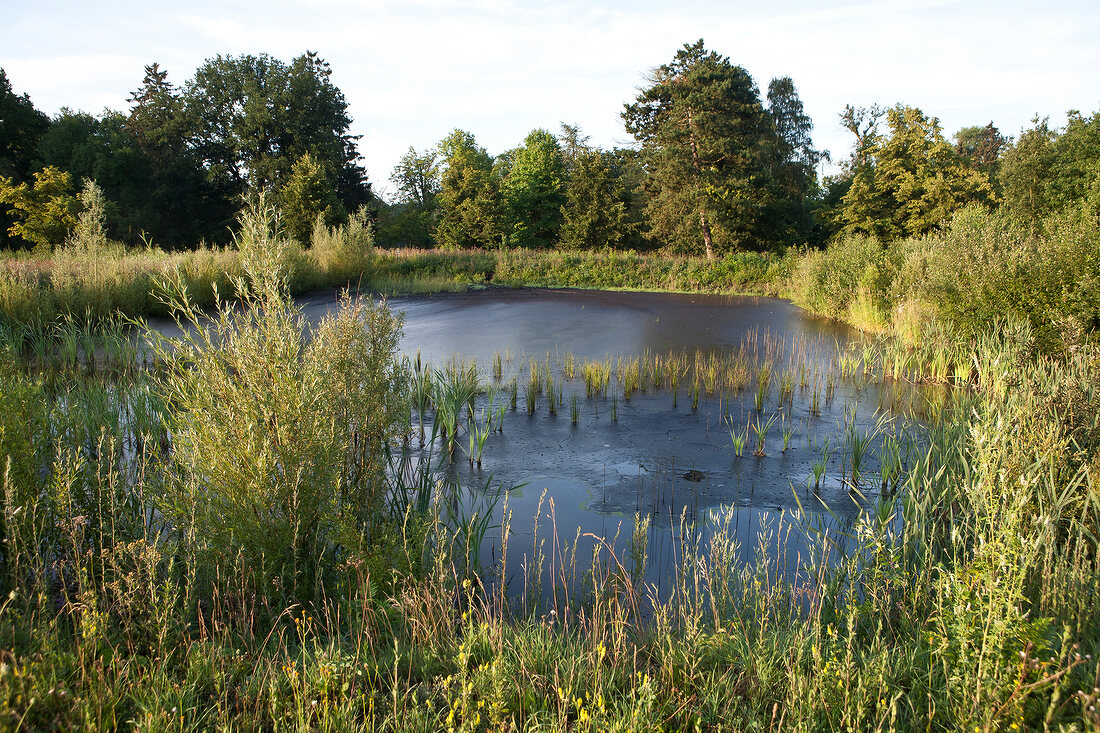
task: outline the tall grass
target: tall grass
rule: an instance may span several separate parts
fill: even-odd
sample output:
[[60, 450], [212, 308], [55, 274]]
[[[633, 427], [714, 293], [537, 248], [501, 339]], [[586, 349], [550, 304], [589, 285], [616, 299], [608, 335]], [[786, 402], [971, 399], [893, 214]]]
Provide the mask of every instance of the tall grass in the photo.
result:
[[[76, 331], [42, 345], [48, 372], [27, 368], [11, 344], [0, 347], [0, 447], [3, 512], [0, 690], [5, 726], [38, 730], [91, 728], [364, 730], [657, 729], [932, 730], [1093, 729], [1099, 726], [1100, 580], [1100, 353], [1085, 340], [1052, 356], [1036, 356], [1042, 338], [1026, 319], [975, 332], [950, 359], [969, 366], [959, 387], [939, 391], [944, 401], [899, 473], [883, 462], [880, 476], [897, 486], [850, 524], [765, 526], [752, 560], [744, 563], [732, 508], [693, 526], [689, 516], [667, 520], [675, 572], [671, 589], [645, 580], [655, 517], [638, 517], [625, 539], [577, 537], [572, 527], [542, 529], [524, 562], [506, 550], [496, 566], [478, 569], [477, 547], [492, 531], [509, 541], [509, 514], [495, 509], [500, 494], [480, 485], [462, 502], [428, 455], [401, 448], [411, 407], [394, 347], [398, 325], [381, 305], [352, 305], [305, 334], [287, 294], [283, 244], [269, 211], [259, 210], [241, 231], [242, 276], [234, 287], [251, 307], [200, 313], [183, 278], [174, 278], [169, 303], [195, 326], [174, 342], [161, 342], [152, 371], [90, 369], [50, 355], [61, 341], [81, 342]], [[526, 578], [548, 582], [551, 604], [517, 603], [507, 589]], [[880, 378], [891, 353], [875, 341], [850, 379]], [[789, 563], [782, 542], [797, 530], [805, 553]], [[587, 573], [575, 573], [581, 538], [592, 542]], [[739, 378], [733, 364], [714, 377], [723, 390]], [[692, 377], [697, 400], [709, 356]], [[543, 384], [536, 364], [529, 392]]]
[[1046, 354], [1074, 349], [1100, 325], [1100, 293], [1095, 284], [1100, 276], [1100, 223], [1095, 214], [1082, 211], [1050, 218], [1038, 231], [1020, 229], [1005, 213], [974, 206], [959, 211], [942, 230], [919, 238], [901, 240], [885, 245], [865, 236], [842, 237], [823, 251], [809, 252], [795, 266], [788, 293], [796, 303], [814, 312], [851, 323], [869, 332], [889, 331], [910, 347], [921, 347], [955, 337], [966, 341], [975, 337], [996, 317], [1028, 321], [1038, 351]]

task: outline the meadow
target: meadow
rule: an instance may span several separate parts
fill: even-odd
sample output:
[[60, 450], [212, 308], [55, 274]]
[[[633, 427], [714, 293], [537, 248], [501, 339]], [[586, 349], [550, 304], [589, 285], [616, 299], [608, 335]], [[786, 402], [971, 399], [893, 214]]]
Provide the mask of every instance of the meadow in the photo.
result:
[[[234, 248], [183, 254], [72, 246], [45, 260], [13, 255], [3, 262], [0, 448], [3, 464], [3, 599], [0, 605], [0, 716], [14, 729], [585, 730], [935, 730], [1098, 729], [1100, 691], [1100, 486], [1100, 355], [1092, 339], [1097, 311], [1095, 221], [1062, 221], [1036, 239], [979, 210], [966, 210], [945, 232], [884, 247], [851, 237], [820, 251], [706, 260], [623, 253], [381, 251], [363, 221], [317, 231], [308, 250], [281, 236], [270, 208], [244, 215]], [[587, 400], [615, 400], [657, 389], [686, 403], [737, 390], [750, 407], [750, 421], [730, 426], [729, 453], [776, 452], [785, 439], [767, 409], [785, 391], [783, 374], [769, 372], [763, 394], [760, 360], [662, 354], [610, 362], [571, 360], [522, 370], [522, 380], [400, 358], [401, 319], [375, 300], [351, 297], [317, 324], [304, 323], [293, 293], [350, 285], [366, 294], [525, 284], [584, 287], [777, 293], [874, 333], [819, 374], [822, 401], [829, 383], [940, 384], [941, 402], [921, 406], [919, 436], [904, 462], [846, 422], [831, 443], [853, 457], [881, 451], [856, 480], [850, 458], [843, 479], [874, 498], [841, 535], [804, 527], [811, 547], [793, 578], [776, 552], [760, 550], [744, 563], [738, 534], [719, 516], [702, 536], [686, 526], [672, 552], [672, 587], [658, 591], [645, 575], [648, 518], [639, 514], [628, 537], [589, 538], [590, 556], [580, 563], [573, 528], [554, 526], [523, 567], [484, 564], [479, 549], [493, 535], [507, 552], [510, 525], [531, 521], [514, 514], [496, 523], [458, 501], [462, 486], [440, 479], [439, 463], [480, 460], [490, 394], [509, 413], [559, 408], [570, 422]], [[130, 317], [167, 314], [190, 327], [177, 336], [135, 338]], [[509, 577], [549, 583], [549, 594], [510, 594]], [[791, 530], [765, 526], [754, 542], [771, 549]], [[578, 384], [576, 398], [557, 392], [564, 382]]]

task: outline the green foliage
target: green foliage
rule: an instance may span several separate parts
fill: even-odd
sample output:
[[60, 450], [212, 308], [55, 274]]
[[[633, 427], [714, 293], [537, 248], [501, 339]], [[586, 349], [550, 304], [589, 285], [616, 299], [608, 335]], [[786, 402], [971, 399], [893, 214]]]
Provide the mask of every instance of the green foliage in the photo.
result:
[[888, 241], [905, 236], [918, 236], [947, 221], [953, 212], [970, 202], [990, 202], [994, 194], [987, 177], [966, 165], [943, 136], [937, 119], [927, 117], [918, 109], [899, 105], [886, 111], [890, 134], [882, 138], [873, 133], [874, 118], [871, 129], [862, 140], [857, 135], [857, 150], [853, 158], [851, 186], [843, 197], [837, 217], [845, 234], [863, 233]]
[[971, 167], [986, 175], [998, 201], [1001, 197], [999, 175], [1002, 152], [1008, 147], [1010, 141], [1001, 134], [991, 121], [988, 125], [964, 127], [955, 134], [956, 152]]
[[793, 82], [788, 76], [771, 80], [768, 90], [768, 115], [772, 123], [773, 131], [771, 174], [775, 182], [777, 194], [771, 210], [767, 215], [769, 235], [772, 241], [785, 245], [806, 244], [810, 239], [813, 222], [810, 212], [810, 204], [818, 190], [816, 167], [825, 154], [813, 148], [811, 136], [813, 125], [803, 106]]
[[86, 178], [79, 197], [81, 209], [74, 228], [66, 243], [66, 247], [92, 253], [105, 249], [108, 245], [106, 225], [106, 202], [102, 189], [92, 180]]
[[912, 335], [913, 327], [904, 320], [920, 310], [931, 311], [922, 320], [946, 322], [959, 337], [972, 338], [997, 318], [1010, 317], [1028, 323], [1039, 353], [1062, 353], [1086, 341], [1100, 326], [1100, 260], [1096, 244], [1100, 222], [1094, 214], [1076, 211], [1046, 219], [1043, 234], [1034, 233], [1003, 209], [992, 211], [973, 204], [958, 211], [941, 231], [918, 237], [897, 240], [884, 249], [875, 239], [862, 235], [839, 236], [825, 251], [808, 251], [796, 267], [790, 294], [797, 303], [815, 312], [850, 322], [876, 332], [892, 322]]
[[247, 311], [224, 307], [208, 322], [189, 302], [177, 283], [171, 298], [178, 319], [191, 327], [180, 337], [157, 346], [159, 356], [173, 366], [158, 377], [158, 389], [173, 408], [168, 424], [173, 440], [173, 474], [163, 498], [162, 510], [170, 517], [181, 541], [200, 557], [222, 564], [242, 557], [249, 581], [271, 589], [271, 579], [291, 598], [317, 599], [337, 548], [353, 555], [366, 549], [386, 510], [380, 448], [403, 428], [402, 401], [405, 375], [395, 358], [401, 323], [381, 304], [346, 301], [338, 314], [325, 318], [312, 334], [303, 334], [303, 323], [287, 292], [288, 263], [294, 252], [276, 228], [275, 213], [260, 202], [244, 215], [238, 243], [247, 280], [238, 283]]
[[323, 281], [345, 284], [355, 280], [370, 280], [375, 258], [373, 234], [365, 210], [361, 209], [344, 223], [337, 226], [327, 226], [321, 217], [316, 220], [311, 237], [312, 245], [310, 254], [322, 272], [328, 276]]
[[835, 319], [856, 321], [856, 325], [875, 331], [884, 327], [884, 311], [888, 311], [891, 278], [893, 265], [887, 252], [875, 238], [864, 235], [855, 235], [838, 238], [824, 250], [811, 250], [806, 252], [796, 266], [791, 288], [792, 299], [809, 310]]
[[436, 243], [434, 235], [440, 208], [435, 204], [426, 208], [410, 202], [382, 205], [378, 215], [377, 240], [380, 247], [405, 247], [419, 249], [432, 248]]
[[451, 248], [483, 247], [499, 244], [502, 236], [501, 220], [502, 215], [499, 197], [499, 181], [493, 170], [493, 161], [483, 148], [478, 147], [472, 134], [456, 129], [440, 142], [439, 149], [445, 167], [442, 176], [441, 191], [439, 197], [440, 213], [436, 231], [436, 240], [440, 246]]
[[363, 169], [359, 165], [356, 138], [348, 133], [351, 120], [343, 94], [332, 82], [330, 65], [309, 51], [287, 63], [267, 55], [217, 56], [206, 61], [185, 86], [183, 98], [194, 149], [219, 190], [231, 195], [239, 195], [247, 190], [262, 191], [268, 186], [281, 187], [297, 160], [307, 153], [335, 177], [336, 194], [346, 208], [353, 209], [368, 201], [370, 194]]
[[623, 239], [626, 227], [627, 211], [621, 182], [613, 174], [603, 151], [586, 149], [577, 152], [571, 166], [571, 171], [566, 189], [566, 200], [562, 207], [562, 223], [560, 245], [562, 249], [594, 249], [617, 246]]
[[673, 61], [656, 69], [634, 104], [627, 105], [623, 115], [627, 129], [641, 144], [647, 172], [647, 222], [656, 237], [683, 251], [704, 251], [708, 257], [733, 249], [766, 247], [772, 242], [766, 230], [765, 211], [773, 204], [775, 192], [768, 165], [769, 144], [773, 141], [771, 122], [760, 101], [758, 88], [743, 67], [731, 65], [729, 59], [705, 50], [701, 40], [678, 51]]
[[319, 220], [331, 227], [346, 218], [347, 214], [336, 195], [329, 174], [310, 154], [305, 153], [294, 163], [289, 176], [280, 192], [281, 209], [284, 225], [288, 233], [303, 245], [309, 244], [314, 225]]
[[431, 148], [423, 153], [418, 153], [411, 146], [408, 151], [399, 161], [391, 175], [390, 181], [398, 188], [400, 201], [423, 207], [431, 206], [440, 192], [440, 169], [437, 151]]
[[11, 178], [0, 178], [0, 203], [10, 208], [15, 222], [9, 230], [10, 234], [42, 247], [50, 247], [62, 243], [76, 222], [77, 202], [73, 194], [73, 184], [70, 174], [57, 168], [50, 166], [35, 173], [33, 186], [26, 183], [15, 185]]
[[30, 177], [37, 150], [38, 141], [49, 126], [49, 119], [45, 114], [37, 110], [27, 94], [17, 95], [13, 90], [5, 70], [0, 67], [0, 120], [4, 120], [0, 132], [0, 177], [12, 178], [16, 183], [21, 183]]
[[426, 248], [436, 243], [433, 236], [439, 214], [440, 168], [438, 151], [432, 149], [420, 154], [410, 147], [393, 171], [390, 181], [398, 187], [399, 197], [397, 202], [383, 208], [379, 217], [379, 241], [385, 246], [400, 246]]
[[548, 247], [557, 243], [562, 223], [562, 206], [565, 201], [564, 164], [560, 147], [556, 138], [548, 132], [540, 129], [531, 132], [526, 138], [523, 146], [514, 152], [510, 168], [501, 185], [501, 193], [508, 221], [507, 243], [512, 246], [527, 247]]
[[1005, 192], [1005, 205], [1017, 221], [1033, 230], [1039, 229], [1044, 218], [1080, 207], [1094, 214], [1100, 212], [1100, 143], [1100, 112], [1088, 117], [1071, 110], [1067, 126], [1064, 130], [1051, 129], [1046, 119], [1035, 119], [1032, 128], [1023, 132], [1016, 143], [1005, 151], [999, 176]]

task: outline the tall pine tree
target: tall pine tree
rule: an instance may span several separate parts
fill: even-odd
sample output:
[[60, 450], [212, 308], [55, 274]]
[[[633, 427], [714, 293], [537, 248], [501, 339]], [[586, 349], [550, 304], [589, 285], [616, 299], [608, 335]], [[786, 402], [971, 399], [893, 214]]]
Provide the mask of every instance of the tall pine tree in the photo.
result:
[[703, 250], [709, 258], [719, 251], [768, 247], [767, 213], [776, 197], [769, 162], [773, 140], [769, 118], [760, 100], [758, 89], [746, 70], [715, 53], [706, 51], [702, 40], [682, 47], [671, 63], [658, 67], [649, 78], [650, 84], [623, 113], [626, 128], [641, 144], [647, 172], [647, 220], [653, 234], [680, 249]]

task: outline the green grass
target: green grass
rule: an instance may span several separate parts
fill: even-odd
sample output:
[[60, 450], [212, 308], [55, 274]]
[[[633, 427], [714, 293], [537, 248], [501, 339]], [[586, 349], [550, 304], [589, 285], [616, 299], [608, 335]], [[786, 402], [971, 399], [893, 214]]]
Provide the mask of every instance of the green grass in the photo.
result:
[[[497, 493], [471, 486], [481, 503], [458, 502], [458, 487], [402, 450], [411, 415], [436, 410], [430, 449], [449, 410], [456, 435], [481, 384], [476, 370], [402, 366], [393, 353], [397, 328], [385, 308], [347, 305], [306, 339], [287, 291], [299, 254], [261, 220], [245, 228], [239, 250], [200, 255], [232, 258], [240, 276], [230, 287], [253, 308], [204, 311], [185, 272], [175, 279], [177, 313], [202, 327], [155, 351], [149, 369], [108, 318], [74, 305], [7, 316], [0, 346], [0, 440], [3, 546], [0, 603], [0, 708], [4, 727], [29, 729], [250, 730], [928, 730], [1097, 729], [1100, 642], [1100, 351], [1086, 339], [1059, 342], [1075, 348], [1044, 349], [1048, 332], [1023, 318], [972, 331], [946, 315], [938, 333], [921, 320], [929, 351], [904, 365], [890, 341], [873, 341], [860, 354], [854, 380], [889, 379], [899, 372], [957, 386], [936, 387], [922, 439], [905, 448], [885, 437], [881, 479], [894, 487], [861, 518], [840, 530], [803, 526], [810, 549], [795, 583], [773, 553], [740, 565], [733, 513], [717, 517], [702, 543], [686, 518], [677, 538], [673, 587], [658, 589], [644, 581], [648, 517], [626, 539], [597, 541], [590, 574], [575, 573], [578, 538], [553, 526], [521, 566], [477, 567], [477, 547], [492, 532], [508, 543], [509, 521], [495, 527]], [[710, 376], [712, 359], [669, 356], [676, 374], [692, 379], [693, 403], [707, 378], [722, 392], [746, 381], [735, 363]], [[505, 595], [503, 580], [545, 578], [555, 604]], [[83, 292], [73, 303], [87, 305], [109, 279], [103, 267]], [[609, 364], [585, 380], [587, 393], [606, 394]], [[532, 364], [529, 396], [542, 391], [543, 374]], [[765, 526], [760, 547], [783, 542]]]

